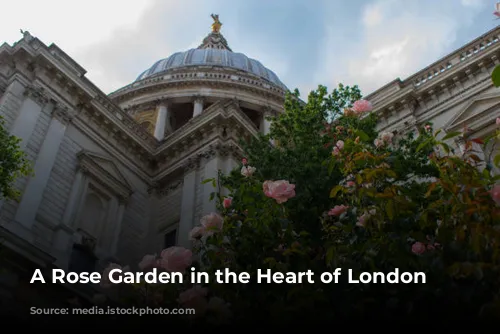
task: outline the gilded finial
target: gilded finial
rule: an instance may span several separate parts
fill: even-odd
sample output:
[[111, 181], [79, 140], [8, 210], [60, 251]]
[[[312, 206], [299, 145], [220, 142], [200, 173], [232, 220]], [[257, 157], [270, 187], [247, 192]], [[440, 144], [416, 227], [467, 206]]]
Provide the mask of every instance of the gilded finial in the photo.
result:
[[214, 21], [215, 22], [211, 25], [212, 29], [212, 32], [215, 33], [219, 33], [221, 28], [222, 24], [219, 20], [219, 15], [217, 14], [211, 14], [211, 16]]

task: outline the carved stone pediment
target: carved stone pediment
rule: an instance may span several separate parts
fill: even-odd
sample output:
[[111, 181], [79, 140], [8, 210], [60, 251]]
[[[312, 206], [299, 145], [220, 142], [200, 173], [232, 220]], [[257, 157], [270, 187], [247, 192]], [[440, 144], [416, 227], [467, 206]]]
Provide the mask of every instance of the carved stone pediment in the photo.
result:
[[77, 155], [79, 160], [80, 168], [86, 173], [92, 176], [96, 181], [118, 197], [121, 201], [125, 201], [129, 198], [133, 191], [131, 186], [127, 179], [113, 160], [107, 157], [94, 152], [91, 152], [87, 150], [82, 150]]
[[458, 131], [462, 129], [466, 126], [474, 130], [479, 126], [484, 126], [483, 122], [494, 122], [497, 117], [500, 117], [500, 94], [495, 92], [496, 93], [490, 93], [478, 96], [465, 105], [465, 107], [460, 111], [445, 124], [444, 128], [447, 132], [452, 131]]

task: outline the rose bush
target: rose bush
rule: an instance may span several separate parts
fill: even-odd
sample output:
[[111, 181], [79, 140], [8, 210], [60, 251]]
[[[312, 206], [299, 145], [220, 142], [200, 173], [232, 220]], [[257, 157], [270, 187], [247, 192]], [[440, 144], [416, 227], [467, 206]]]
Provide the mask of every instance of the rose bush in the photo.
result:
[[[358, 88], [341, 86], [329, 95], [324, 87], [312, 92], [306, 104], [299, 102], [297, 93], [288, 95], [285, 104], [286, 112], [274, 119], [270, 135], [261, 137], [250, 143], [243, 143], [246, 156], [239, 167], [229, 175], [220, 174], [217, 180], [205, 180], [229, 191], [226, 197], [214, 191], [220, 213], [208, 213], [190, 233], [194, 252], [177, 247], [164, 250], [160, 256], [148, 255], [139, 263], [140, 270], [158, 269], [186, 274], [186, 282], [182, 284], [119, 286], [137, 292], [134, 303], [144, 305], [188, 306], [197, 310], [196, 318], [186, 317], [198, 323], [234, 323], [251, 325], [257, 320], [262, 323], [319, 322], [334, 320], [336, 324], [357, 319], [369, 322], [419, 318], [420, 324], [439, 315], [440, 322], [461, 318], [497, 316], [500, 305], [498, 298], [500, 290], [500, 187], [492, 166], [500, 167], [500, 155], [485, 163], [474, 149], [472, 143], [486, 145], [500, 138], [500, 130], [488, 138], [470, 138], [460, 133], [443, 134], [427, 124], [416, 133], [378, 133], [375, 128], [376, 119], [369, 101], [361, 100]], [[355, 279], [362, 272], [391, 272], [397, 268], [402, 272], [426, 272], [427, 284], [348, 284], [347, 272], [350, 268]], [[314, 283], [279, 284], [256, 284], [257, 269], [279, 272], [304, 272], [310, 269], [316, 274]], [[214, 271], [225, 268], [237, 273], [248, 272], [252, 278], [249, 283], [218, 284], [214, 282]], [[191, 284], [187, 275], [191, 266], [210, 274], [211, 281], [205, 284]], [[319, 278], [322, 272], [333, 272], [337, 268], [343, 268], [339, 283], [322, 283]], [[448, 142], [459, 135], [466, 144], [463, 153], [455, 150]], [[268, 145], [271, 138], [277, 145]]]

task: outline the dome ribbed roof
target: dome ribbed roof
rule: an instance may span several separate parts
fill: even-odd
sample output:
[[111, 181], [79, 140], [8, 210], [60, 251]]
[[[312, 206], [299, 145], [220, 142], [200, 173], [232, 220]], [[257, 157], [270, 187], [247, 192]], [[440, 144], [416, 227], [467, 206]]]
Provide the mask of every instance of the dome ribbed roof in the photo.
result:
[[136, 81], [138, 81], [164, 73], [172, 69], [193, 66], [218, 66], [231, 68], [251, 73], [262, 78], [279, 87], [286, 90], [287, 88], [279, 79], [275, 73], [264, 66], [259, 61], [250, 58], [243, 54], [232, 52], [225, 39], [219, 31], [212, 26], [214, 30], [204, 39], [202, 44], [196, 49], [192, 49], [182, 52], [175, 53], [168, 57], [158, 61], [148, 69], [139, 75]]

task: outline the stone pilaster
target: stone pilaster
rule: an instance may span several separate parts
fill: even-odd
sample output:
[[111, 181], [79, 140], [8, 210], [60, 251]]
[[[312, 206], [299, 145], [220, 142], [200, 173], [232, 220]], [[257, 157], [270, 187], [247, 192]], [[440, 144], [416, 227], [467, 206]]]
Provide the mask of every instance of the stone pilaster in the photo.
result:
[[53, 117], [50, 123], [46, 136], [44, 140], [34, 167], [35, 176], [30, 179], [27, 185], [15, 216], [15, 220], [30, 230], [34, 222], [36, 214], [43, 197], [43, 193], [47, 184], [59, 150], [60, 145], [64, 137], [68, 122], [70, 121], [71, 117], [67, 109], [56, 104], [52, 112]]
[[196, 195], [196, 172], [199, 166], [197, 160], [188, 160], [184, 166], [184, 175], [182, 187], [181, 216], [178, 233], [178, 245], [189, 248], [191, 247], [191, 243], [189, 239], [189, 231], [193, 228], [195, 211]]

